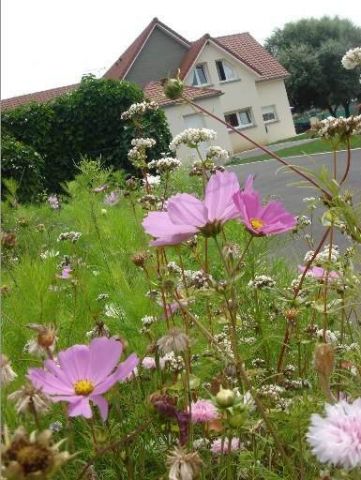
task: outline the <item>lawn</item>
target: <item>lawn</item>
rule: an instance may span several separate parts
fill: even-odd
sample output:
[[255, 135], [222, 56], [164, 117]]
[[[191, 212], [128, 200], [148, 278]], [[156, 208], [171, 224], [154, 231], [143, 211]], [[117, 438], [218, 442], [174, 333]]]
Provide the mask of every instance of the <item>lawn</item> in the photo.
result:
[[[292, 156], [297, 156], [315, 154], [319, 153], [328, 152], [331, 150], [330, 143], [322, 139], [316, 139], [315, 141], [302, 145], [292, 146], [287, 148], [276, 151], [275, 153], [279, 156], [284, 158]], [[263, 154], [261, 155], [241, 159], [234, 158], [227, 164], [232, 165], [251, 163], [259, 161], [267, 160], [271, 158], [268, 154]], [[351, 149], [361, 148], [361, 136], [357, 135], [352, 137], [351, 142]], [[341, 143], [336, 148], [337, 151], [345, 149], [345, 145]], [[296, 136], [292, 138], [296, 140]], [[287, 141], [291, 141], [290, 139]]]

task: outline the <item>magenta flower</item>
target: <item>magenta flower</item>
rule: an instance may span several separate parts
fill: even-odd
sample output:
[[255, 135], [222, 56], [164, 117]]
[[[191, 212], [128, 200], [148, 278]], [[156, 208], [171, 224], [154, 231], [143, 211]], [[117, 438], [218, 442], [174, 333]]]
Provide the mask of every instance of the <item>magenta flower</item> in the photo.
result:
[[68, 279], [72, 278], [72, 274], [71, 276], [72, 270], [70, 266], [64, 266], [60, 275], [58, 275], [58, 278], [67, 280]]
[[90, 405], [90, 401], [99, 408], [102, 419], [106, 420], [108, 413], [108, 403], [103, 396], [114, 384], [125, 379], [138, 363], [138, 357], [134, 354], [130, 355], [123, 363], [118, 363], [122, 350], [122, 344], [118, 341], [104, 337], [97, 337], [88, 345], [75, 345], [58, 353], [58, 363], [49, 359], [44, 362], [45, 369], [33, 368], [29, 370], [28, 377], [36, 388], [40, 389], [54, 402], [64, 401], [69, 403], [68, 414], [72, 417], [77, 416], [92, 417], [92, 411]]
[[[312, 277], [316, 279], [317, 280], [322, 281], [326, 280], [326, 277], [328, 277], [328, 281], [334, 281], [339, 279], [340, 277], [339, 273], [335, 271], [328, 271], [321, 267], [315, 266], [313, 266], [313, 267], [307, 270], [306, 276]], [[306, 270], [306, 267], [302, 265], [298, 266], [298, 270], [302, 273]]]
[[307, 435], [308, 442], [312, 449], [313, 454], [317, 457], [320, 462], [340, 466], [347, 469], [352, 468], [361, 467], [361, 398], [359, 398], [349, 405], [344, 399], [333, 405], [326, 404], [326, 416], [322, 417], [316, 413], [311, 416], [311, 423]]
[[239, 438], [235, 437], [231, 438], [232, 439], [226, 438], [222, 439], [222, 438], [215, 439], [212, 443], [210, 449], [212, 453], [217, 454], [225, 454], [235, 452], [240, 450], [243, 446], [241, 443]]
[[157, 212], [150, 212], [144, 220], [142, 224], [146, 233], [156, 238], [150, 245], [156, 246], [175, 245], [190, 238], [197, 233], [202, 233], [207, 236], [212, 236], [219, 233], [222, 225], [229, 220], [236, 218], [238, 214], [233, 201], [233, 197], [239, 190], [239, 184], [236, 175], [230, 172], [218, 172], [211, 176], [206, 188], [205, 197], [203, 201], [188, 193], [178, 194], [170, 197], [167, 203], [167, 211]]
[[201, 399], [191, 403], [191, 421], [194, 423], [203, 423], [212, 421], [219, 418], [219, 412], [215, 406], [212, 402], [208, 400], [203, 400]]
[[238, 211], [241, 221], [252, 235], [261, 236], [267, 236], [282, 233], [293, 229], [296, 224], [296, 217], [284, 209], [282, 203], [278, 201], [272, 201], [263, 206], [261, 202], [259, 193], [253, 189], [253, 176], [248, 176], [244, 190], [234, 194], [233, 199]]

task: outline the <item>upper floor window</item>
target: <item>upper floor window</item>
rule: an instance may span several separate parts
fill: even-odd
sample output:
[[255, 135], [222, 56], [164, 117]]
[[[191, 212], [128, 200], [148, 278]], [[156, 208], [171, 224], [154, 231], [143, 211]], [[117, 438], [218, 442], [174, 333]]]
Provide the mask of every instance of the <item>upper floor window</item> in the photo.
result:
[[242, 128], [245, 127], [252, 126], [253, 124], [253, 117], [251, 108], [247, 108], [232, 113], [226, 114], [225, 115], [225, 121], [234, 127]]
[[265, 123], [275, 121], [277, 120], [277, 116], [275, 106], [273, 105], [269, 106], [262, 107], [262, 112], [263, 120]]
[[204, 64], [197, 64], [193, 71], [192, 85], [195, 86], [204, 85], [209, 83], [208, 81], [206, 65]]
[[235, 72], [233, 68], [227, 61], [223, 60], [218, 60], [217, 59], [216, 64], [218, 75], [220, 81], [227, 81], [232, 80], [237, 78], [236, 72]]

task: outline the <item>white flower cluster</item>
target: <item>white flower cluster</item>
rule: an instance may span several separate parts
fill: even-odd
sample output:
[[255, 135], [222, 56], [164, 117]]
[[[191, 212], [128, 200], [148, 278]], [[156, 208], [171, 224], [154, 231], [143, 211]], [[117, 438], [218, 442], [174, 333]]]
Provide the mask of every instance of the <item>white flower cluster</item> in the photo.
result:
[[80, 232], [70, 231], [68, 232], [64, 232], [59, 235], [57, 240], [58, 242], [62, 241], [69, 240], [73, 243], [76, 243], [80, 238], [82, 234]]
[[151, 169], [155, 169], [159, 173], [163, 173], [173, 171], [177, 169], [181, 166], [181, 161], [175, 158], [171, 157], [166, 157], [156, 160], [152, 160], [152, 161], [148, 163], [148, 168]]
[[341, 61], [342, 64], [345, 69], [349, 70], [353, 69], [358, 66], [361, 66], [361, 47], [356, 47], [356, 48], [348, 50], [343, 57]]
[[115, 318], [119, 319], [124, 320], [125, 316], [125, 313], [123, 309], [113, 303], [109, 303], [111, 304], [106, 304], [104, 308], [104, 314], [109, 318]]
[[149, 148], [153, 147], [156, 143], [156, 141], [152, 138], [134, 138], [136, 139], [132, 139], [131, 144], [133, 147], [140, 148]]
[[[321, 264], [329, 261], [329, 258], [332, 263], [333, 263], [337, 262], [340, 256], [340, 251], [338, 246], [337, 245], [333, 245], [330, 253], [330, 246], [326, 245], [321, 252], [318, 253], [315, 258], [314, 263], [319, 264]], [[308, 263], [311, 259], [315, 251], [311, 250], [307, 252], [306, 253], [304, 259], [304, 263]]]
[[203, 271], [197, 271], [188, 270], [184, 271], [184, 279], [187, 287], [193, 287], [199, 289], [201, 288], [208, 287], [210, 282], [212, 281], [212, 277], [208, 274]]
[[322, 341], [325, 339], [326, 343], [330, 343], [335, 344], [338, 342], [338, 337], [340, 336], [340, 332], [338, 331], [325, 330], [325, 337], [324, 334], [324, 330], [322, 329], [318, 329], [315, 334], [318, 339]]
[[296, 217], [296, 219], [297, 223], [296, 228], [303, 228], [307, 226], [311, 225], [312, 221], [311, 221], [310, 217], [309, 217], [305, 215], [300, 215]]
[[216, 160], [224, 162], [228, 160], [229, 159], [229, 155], [228, 151], [223, 149], [219, 146], [210, 146], [208, 150], [206, 155], [208, 159]]
[[181, 269], [177, 264], [176, 262], [172, 261], [167, 264], [168, 273], [169, 272], [171, 274], [176, 274], [180, 275], [182, 270]]
[[146, 149], [152, 148], [157, 142], [152, 138], [136, 138], [131, 140], [131, 145], [134, 147], [128, 151], [128, 158], [136, 167], [141, 168], [146, 168]]
[[264, 275], [258, 275], [260, 276], [256, 276], [253, 280], [249, 281], [248, 286], [249, 287], [257, 289], [270, 288], [275, 287], [276, 283], [271, 277]]
[[43, 260], [49, 259], [50, 258], [54, 258], [58, 256], [59, 256], [60, 252], [52, 249], [50, 250], [46, 250], [40, 253], [40, 258]]
[[145, 327], [149, 327], [157, 321], [157, 318], [155, 316], [147, 315], [141, 319], [142, 326], [143, 325]]
[[143, 183], [144, 185], [155, 186], [159, 185], [161, 180], [160, 176], [155, 176], [147, 174], [146, 176], [147, 177], [143, 179]]
[[172, 371], [176, 373], [181, 371], [184, 370], [185, 366], [184, 361], [182, 356], [176, 356], [174, 352], [173, 351], [166, 354], [162, 357], [160, 359], [160, 363], [161, 369], [167, 367]]
[[194, 148], [200, 143], [216, 139], [216, 131], [204, 128], [199, 129], [195, 128], [190, 128], [185, 130], [176, 136], [174, 138], [170, 144], [169, 148], [172, 150], [176, 150], [180, 145], [184, 144], [191, 148]]
[[156, 102], [152, 101], [148, 102], [149, 101], [145, 101], [140, 103], [135, 103], [130, 106], [129, 109], [121, 114], [121, 119], [124, 120], [128, 120], [134, 117], [135, 116], [139, 116], [144, 114], [148, 111], [152, 111], [156, 110], [160, 107], [159, 106]]
[[263, 397], [266, 397], [274, 401], [275, 401], [279, 400], [282, 394], [284, 393], [285, 389], [282, 387], [278, 385], [274, 384], [270, 384], [268, 385], [262, 385], [258, 390], [259, 395]]
[[356, 116], [351, 116], [347, 118], [341, 117], [337, 118], [330, 116], [325, 119], [318, 122], [312, 128], [315, 133], [319, 136], [328, 139], [338, 136], [344, 138], [359, 134], [361, 133], [361, 115]]

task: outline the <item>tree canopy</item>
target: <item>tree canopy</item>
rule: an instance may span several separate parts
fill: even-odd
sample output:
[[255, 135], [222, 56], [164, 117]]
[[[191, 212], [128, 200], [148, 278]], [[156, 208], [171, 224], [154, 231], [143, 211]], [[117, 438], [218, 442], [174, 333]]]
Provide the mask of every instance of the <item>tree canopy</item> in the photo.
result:
[[297, 111], [303, 111], [307, 109], [316, 107], [329, 110], [330, 114], [335, 115], [338, 107], [342, 105], [348, 116], [351, 99], [360, 98], [361, 92], [358, 72], [343, 69], [341, 60], [346, 51], [361, 45], [361, 29], [347, 19], [324, 17], [320, 19], [310, 18], [288, 23], [281, 29], [276, 29], [266, 41], [265, 45], [268, 51], [279, 60], [282, 65], [289, 71], [290, 75], [286, 82], [291, 102]]

